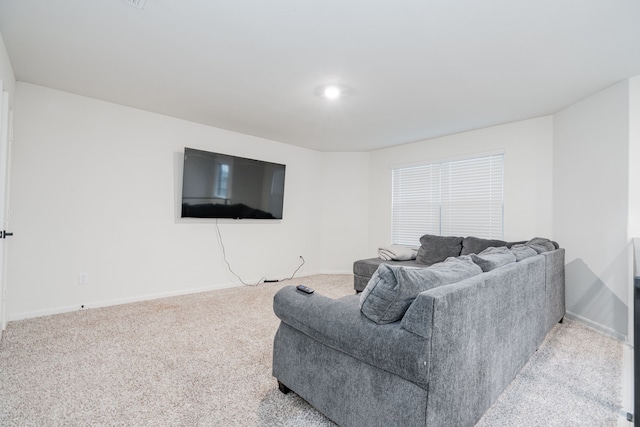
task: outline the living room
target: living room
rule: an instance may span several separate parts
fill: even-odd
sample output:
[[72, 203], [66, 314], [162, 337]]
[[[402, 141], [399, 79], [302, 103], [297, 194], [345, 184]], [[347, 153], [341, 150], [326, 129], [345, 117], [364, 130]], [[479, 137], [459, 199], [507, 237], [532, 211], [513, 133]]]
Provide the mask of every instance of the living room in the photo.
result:
[[[640, 235], [640, 174], [633, 165], [640, 163], [640, 70], [608, 81], [559, 109], [535, 116], [427, 138], [407, 139], [402, 143], [368, 150], [320, 150], [226, 129], [82, 95], [37, 81], [25, 81], [12, 64], [15, 53], [0, 37], [0, 76], [13, 112], [13, 137], [10, 162], [10, 230], [15, 236], [7, 241], [4, 323], [29, 318], [238, 286], [238, 281], [224, 264], [223, 251], [233, 268], [246, 282], [290, 277], [305, 259], [298, 275], [351, 274], [353, 261], [374, 256], [378, 247], [391, 242], [391, 167], [398, 165], [458, 158], [503, 151], [505, 157], [504, 240], [517, 241], [541, 235], [556, 240], [566, 251], [566, 315], [631, 346], [633, 339], [633, 238]], [[182, 159], [185, 146], [287, 164], [283, 221], [180, 219]], [[79, 285], [78, 274], [86, 273], [87, 283]], [[224, 250], [217, 237], [217, 226], [224, 244]], [[327, 117], [344, 119], [333, 111]]]

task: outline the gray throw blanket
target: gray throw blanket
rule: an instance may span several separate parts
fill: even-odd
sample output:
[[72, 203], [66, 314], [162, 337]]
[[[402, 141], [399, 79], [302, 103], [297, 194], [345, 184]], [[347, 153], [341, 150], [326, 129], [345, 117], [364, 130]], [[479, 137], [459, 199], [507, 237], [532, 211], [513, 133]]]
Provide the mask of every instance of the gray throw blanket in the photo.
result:
[[417, 254], [417, 250], [409, 247], [398, 245], [390, 245], [378, 248], [378, 258], [388, 261], [394, 260], [401, 261], [407, 260], [411, 260], [415, 259]]

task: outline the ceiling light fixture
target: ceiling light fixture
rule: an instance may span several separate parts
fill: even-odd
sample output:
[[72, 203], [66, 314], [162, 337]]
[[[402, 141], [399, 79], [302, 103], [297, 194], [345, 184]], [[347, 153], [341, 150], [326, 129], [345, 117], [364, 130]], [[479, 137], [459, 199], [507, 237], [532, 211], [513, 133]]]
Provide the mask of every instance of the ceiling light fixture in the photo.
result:
[[339, 98], [342, 94], [342, 90], [340, 87], [333, 85], [329, 85], [324, 88], [322, 92], [323, 96], [328, 99], [335, 99]]
[[353, 90], [349, 87], [342, 84], [331, 83], [333, 84], [327, 84], [321, 85], [316, 87], [314, 92], [317, 97], [327, 100], [331, 101], [339, 99], [344, 98], [353, 94]]

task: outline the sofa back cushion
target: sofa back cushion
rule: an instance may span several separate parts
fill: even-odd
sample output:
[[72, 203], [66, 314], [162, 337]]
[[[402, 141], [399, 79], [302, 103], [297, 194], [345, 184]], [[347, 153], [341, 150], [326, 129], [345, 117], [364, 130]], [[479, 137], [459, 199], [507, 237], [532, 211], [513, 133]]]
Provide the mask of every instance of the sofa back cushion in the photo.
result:
[[515, 244], [510, 249], [515, 257], [517, 262], [521, 261], [524, 259], [534, 256], [538, 254], [534, 249], [524, 244]]
[[417, 252], [416, 262], [427, 266], [444, 261], [450, 257], [458, 257], [461, 253], [463, 237], [427, 235], [423, 235], [420, 239], [421, 245]]
[[506, 246], [508, 242], [500, 240], [496, 240], [484, 239], [471, 236], [463, 238], [462, 244], [461, 255], [478, 254], [490, 247], [499, 247]]
[[508, 264], [516, 262], [516, 258], [512, 251], [505, 246], [500, 247], [490, 247], [486, 249], [478, 254], [471, 254], [470, 256], [474, 262], [481, 268], [483, 272], [487, 272]]
[[528, 241], [526, 245], [533, 249], [538, 253], [542, 253], [552, 251], [558, 248], [558, 244], [549, 240], [550, 239], [536, 237]]
[[440, 286], [457, 282], [482, 273], [482, 269], [468, 256], [450, 257], [443, 262], [434, 264], [429, 267], [421, 268], [415, 268], [381, 264], [376, 271], [362, 293], [360, 299], [361, 312], [369, 319], [379, 324], [391, 323], [401, 319], [408, 308], [419, 293]]

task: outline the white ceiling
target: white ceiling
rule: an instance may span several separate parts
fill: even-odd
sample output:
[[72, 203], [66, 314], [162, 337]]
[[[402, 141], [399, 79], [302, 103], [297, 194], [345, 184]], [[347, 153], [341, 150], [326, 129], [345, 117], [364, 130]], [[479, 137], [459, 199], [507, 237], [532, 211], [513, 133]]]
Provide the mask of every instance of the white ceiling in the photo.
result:
[[[591, 94], [631, 76], [640, 75], [640, 0], [450, 0], [314, 0], [148, 0], [141, 11], [120, 0], [0, 0], [0, 27], [17, 80], [37, 84], [205, 124], [323, 151], [365, 151], [483, 127], [551, 114]], [[317, 96], [317, 87], [334, 82], [350, 88], [347, 96], [334, 102]]]

